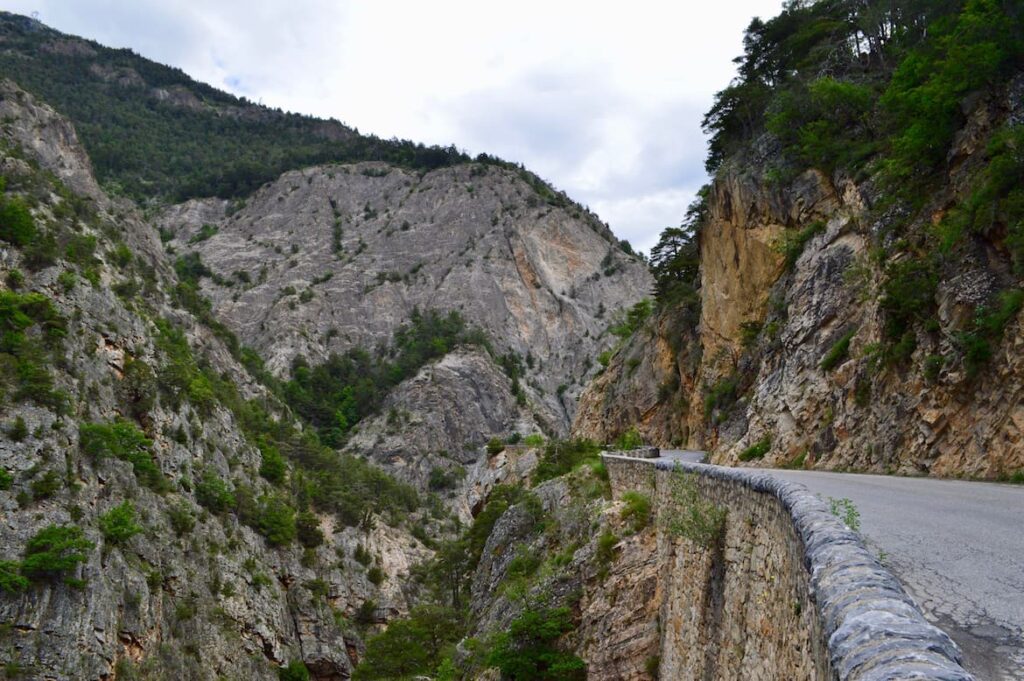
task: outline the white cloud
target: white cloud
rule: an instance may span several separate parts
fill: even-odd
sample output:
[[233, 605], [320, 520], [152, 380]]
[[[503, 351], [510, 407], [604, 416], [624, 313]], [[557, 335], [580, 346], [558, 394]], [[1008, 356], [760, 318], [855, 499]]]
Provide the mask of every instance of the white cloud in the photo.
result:
[[8, 0], [9, 11], [32, 13], [56, 28], [117, 47], [129, 47], [150, 58], [179, 67], [197, 79], [275, 107], [339, 119], [368, 132], [492, 153], [524, 164], [597, 211], [619, 235], [648, 248], [662, 227], [678, 223], [696, 188], [703, 182], [704, 139], [699, 127], [701, 116], [735, 72], [731, 59], [741, 52], [742, 31], [753, 15], [770, 16], [780, 9], [781, 0], [736, 0], [714, 3], [672, 2], [650, 0], [616, 3], [546, 0], [493, 3], [465, 0], [366, 0], [210, 1], [132, 0]]

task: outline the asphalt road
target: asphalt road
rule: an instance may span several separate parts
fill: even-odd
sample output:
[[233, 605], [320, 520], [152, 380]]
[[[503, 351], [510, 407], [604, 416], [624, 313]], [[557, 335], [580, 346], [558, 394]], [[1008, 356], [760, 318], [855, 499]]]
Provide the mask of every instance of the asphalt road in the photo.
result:
[[[900, 580], [928, 618], [957, 641], [964, 653], [964, 666], [981, 681], [1024, 680], [1024, 487], [1004, 484], [890, 476], [764, 469], [775, 476], [803, 485], [826, 500], [830, 497], [850, 499], [860, 514], [860, 531], [867, 545]], [[702, 461], [703, 452], [663, 450], [662, 458]]]

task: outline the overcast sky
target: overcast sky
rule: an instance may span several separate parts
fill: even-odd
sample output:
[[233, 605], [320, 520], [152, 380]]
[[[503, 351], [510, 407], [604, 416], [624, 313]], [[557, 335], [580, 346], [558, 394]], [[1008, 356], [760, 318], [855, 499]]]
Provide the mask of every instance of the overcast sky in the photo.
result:
[[501, 2], [441, 0], [262, 0], [7, 0], [5, 9], [31, 15], [58, 29], [116, 47], [129, 47], [146, 57], [181, 68], [196, 79], [274, 107], [341, 120], [363, 132], [457, 146], [473, 154], [485, 152], [522, 163], [597, 212], [620, 237], [647, 251], [665, 226], [678, 224], [704, 177], [705, 142], [699, 123], [713, 96], [732, 79], [744, 29], [754, 15], [768, 18], [781, 8], [781, 0], [574, 2], [557, 0]]

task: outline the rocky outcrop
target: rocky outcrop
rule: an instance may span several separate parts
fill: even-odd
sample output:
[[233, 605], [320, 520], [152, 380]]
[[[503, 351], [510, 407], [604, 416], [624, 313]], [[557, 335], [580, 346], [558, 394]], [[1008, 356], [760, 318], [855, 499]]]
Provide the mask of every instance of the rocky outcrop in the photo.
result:
[[0, 114], [7, 128], [6, 134], [13, 139], [39, 163], [53, 173], [75, 193], [94, 199], [101, 197], [99, 187], [93, 175], [91, 163], [79, 142], [74, 127], [65, 119], [46, 106], [39, 103], [9, 80], [3, 79], [0, 83]]
[[659, 313], [612, 357], [606, 370], [600, 373], [581, 394], [572, 429], [574, 435], [605, 443], [611, 442], [622, 433], [634, 427], [646, 441], [668, 446], [685, 444], [690, 438], [689, 401], [695, 392], [695, 375], [699, 364], [700, 352], [695, 333], [676, 316]]
[[[381, 414], [364, 420], [345, 446], [346, 451], [364, 456], [389, 469], [397, 476], [424, 489], [431, 487], [431, 478], [455, 481], [464, 478], [467, 466], [488, 460], [482, 453], [484, 444], [496, 434], [541, 432], [528, 409], [519, 407], [509, 379], [482, 349], [463, 348], [450, 353], [440, 360], [425, 367], [414, 377], [397, 386], [387, 398]], [[445, 481], [443, 487], [455, 487]]]

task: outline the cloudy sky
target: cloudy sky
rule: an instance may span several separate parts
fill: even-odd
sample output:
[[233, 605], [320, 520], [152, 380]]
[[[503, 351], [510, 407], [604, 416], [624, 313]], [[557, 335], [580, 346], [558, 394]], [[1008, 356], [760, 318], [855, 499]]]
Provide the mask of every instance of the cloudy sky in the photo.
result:
[[697, 188], [706, 180], [702, 166], [706, 143], [699, 124], [714, 95], [734, 76], [733, 58], [741, 52], [742, 31], [754, 15], [768, 17], [780, 10], [782, 0], [723, 0], [713, 2], [634, 0], [626, 2], [423, 0], [7, 0], [5, 9], [31, 15], [58, 29], [117, 47], [128, 47], [145, 56], [183, 69], [196, 79], [281, 109], [336, 118], [367, 133], [456, 146], [473, 154], [484, 152], [519, 161], [597, 212], [619, 235], [647, 251], [663, 227], [678, 224]]

